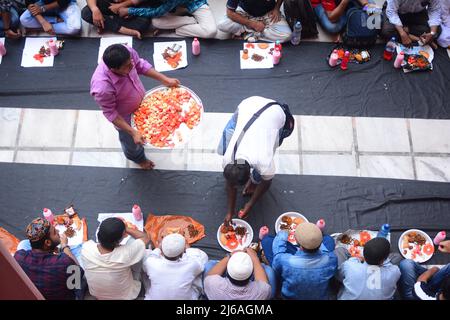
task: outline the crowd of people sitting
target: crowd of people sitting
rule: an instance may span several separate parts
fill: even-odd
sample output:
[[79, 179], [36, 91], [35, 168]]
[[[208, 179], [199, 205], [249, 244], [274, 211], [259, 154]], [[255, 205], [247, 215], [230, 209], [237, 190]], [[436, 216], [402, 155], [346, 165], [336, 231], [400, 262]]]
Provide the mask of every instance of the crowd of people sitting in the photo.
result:
[[[250, 42], [259, 40], [285, 42], [290, 40], [294, 22], [299, 21], [306, 26], [318, 22], [326, 32], [337, 34], [343, 32], [348, 20], [348, 14], [351, 8], [357, 7], [372, 14], [376, 6], [373, 0], [269, 0], [265, 1], [243, 0], [227, 0], [225, 17], [216, 23], [214, 16], [206, 0], [87, 0], [87, 5], [81, 9], [75, 0], [0, 0], [0, 37], [21, 38], [20, 24], [27, 30], [42, 30], [53, 35], [76, 35], [80, 33], [82, 19], [96, 27], [99, 34], [106, 31], [134, 36], [141, 39], [152, 24], [155, 35], [159, 30], [174, 30], [178, 36], [204, 38], [214, 38], [219, 30]], [[380, 33], [383, 37], [389, 39], [395, 35], [405, 46], [421, 39], [424, 44], [431, 43], [436, 39], [439, 44], [444, 47], [450, 46], [450, 0], [386, 0], [382, 12], [383, 21]], [[316, 36], [317, 32], [304, 27], [302, 36]]]
[[[342, 247], [335, 248], [335, 240], [314, 224], [307, 222], [298, 225], [295, 231], [296, 247], [288, 241], [288, 232], [282, 230], [275, 235], [270, 235], [267, 226], [261, 228], [259, 234], [260, 243], [252, 243], [247, 249], [231, 252], [219, 261], [209, 259], [205, 252], [197, 248], [191, 248], [182, 234], [169, 233], [158, 243], [151, 243], [148, 233], [128, 228], [120, 218], [108, 218], [101, 223], [97, 234], [98, 242], [90, 240], [72, 248], [68, 246], [67, 237], [63, 234], [59, 235], [55, 227], [44, 218], [36, 218], [28, 226], [26, 232], [28, 239], [21, 242], [14, 257], [22, 268], [46, 299], [83, 299], [88, 288], [90, 295], [97, 299], [131, 300], [141, 298], [148, 300], [257, 300], [280, 299], [323, 300], [336, 298], [340, 300], [385, 300], [396, 299], [419, 300], [450, 300], [450, 263], [442, 267], [425, 268], [412, 260], [402, 259], [399, 254], [391, 253], [389, 241], [383, 237], [372, 238], [365, 245], [362, 258], [353, 257]], [[80, 286], [71, 288], [67, 286], [72, 275], [67, 269], [79, 265]], [[439, 250], [444, 253], [450, 253], [450, 239], [440, 243]], [[126, 243], [121, 245], [127, 237]]]

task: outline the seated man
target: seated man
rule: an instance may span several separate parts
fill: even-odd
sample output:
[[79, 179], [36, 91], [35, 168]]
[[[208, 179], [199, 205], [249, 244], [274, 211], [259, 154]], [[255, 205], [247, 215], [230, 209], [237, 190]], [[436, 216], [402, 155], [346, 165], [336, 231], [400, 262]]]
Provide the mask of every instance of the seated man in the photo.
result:
[[102, 34], [103, 30], [134, 36], [140, 39], [142, 38], [143, 33], [147, 31], [150, 25], [150, 21], [148, 18], [136, 17], [131, 17], [127, 19], [124, 19], [119, 16], [118, 11], [124, 2], [117, 3], [112, 0], [87, 0], [87, 5], [82, 9], [81, 14], [83, 20], [97, 27], [98, 34]]
[[424, 44], [428, 44], [438, 37], [440, 32], [440, 17], [441, 13], [440, 0], [431, 0], [427, 1], [419, 0], [387, 0], [387, 4], [381, 34], [387, 39], [395, 36], [404, 46], [411, 46], [413, 41], [420, 41]]
[[210, 300], [267, 300], [274, 297], [276, 292], [276, 280], [274, 272], [271, 267], [261, 263], [255, 251], [248, 247], [244, 252], [240, 251], [236, 251], [226, 256], [220, 261], [211, 260], [205, 268], [204, 288], [206, 296]]
[[[185, 37], [213, 38], [217, 31], [215, 20], [210, 8], [207, 3], [207, 0], [166, 0], [160, 6], [152, 8], [148, 7], [136, 7], [138, 5], [145, 5], [144, 0], [129, 0], [124, 2], [124, 4], [119, 10], [120, 17], [141, 17], [152, 18], [152, 23], [155, 28], [166, 30], [174, 30], [177, 35]], [[128, 7], [134, 5], [135, 7]]]
[[[142, 261], [146, 252], [145, 249], [150, 240], [146, 233], [135, 229], [127, 228], [123, 220], [116, 218], [109, 218], [104, 220], [101, 224], [97, 235], [99, 243], [92, 241], [85, 242], [81, 254], [90, 294], [98, 299], [111, 300], [130, 300], [138, 298], [141, 288], [141, 281]], [[125, 245], [120, 245], [121, 241], [128, 235], [132, 237]]]
[[[274, 154], [277, 147], [281, 145], [283, 139], [291, 134], [295, 124], [292, 116], [287, 105], [283, 105], [273, 100], [257, 96], [253, 96], [243, 100], [240, 104], [224, 130], [222, 140], [219, 144], [218, 153], [223, 155], [223, 174], [226, 180], [226, 186], [228, 197], [227, 213], [224, 222], [227, 226], [235, 213], [237, 186], [246, 184], [242, 195], [251, 197], [239, 214], [239, 218], [245, 218], [262, 195], [270, 188], [271, 182], [275, 174]], [[232, 130], [231, 139], [226, 135]]]
[[218, 29], [224, 32], [230, 33], [234, 36], [243, 36], [246, 41], [253, 42], [260, 40], [270, 41], [274, 42], [278, 40], [283, 43], [289, 41], [291, 37], [291, 30], [286, 20], [282, 15], [280, 10], [283, 0], [269, 0], [265, 1], [243, 0], [227, 0], [227, 11], [225, 19], [218, 24]]
[[[401, 277], [399, 284], [400, 293], [403, 299], [410, 300], [450, 300], [450, 263], [440, 269], [437, 267], [433, 267], [427, 270], [426, 268], [415, 262], [413, 260], [405, 259], [400, 264]], [[450, 240], [447, 240], [440, 243], [439, 248], [440, 251], [446, 253], [450, 253]]]
[[[74, 300], [76, 297], [75, 289], [69, 289], [67, 283], [73, 275], [70, 271], [69, 267], [73, 268], [78, 265], [77, 260], [72, 253], [68, 245], [68, 241], [65, 235], [59, 235], [57, 229], [51, 225], [48, 221], [42, 218], [35, 218], [28, 226], [26, 230], [27, 237], [31, 246], [31, 250], [20, 249], [15, 253], [14, 257], [24, 271], [37, 288], [47, 300]], [[58, 253], [54, 252], [61, 243], [61, 248]], [[80, 267], [80, 275], [82, 277], [82, 271]]]
[[288, 232], [284, 230], [279, 231], [275, 238], [267, 235], [260, 237], [265, 256], [277, 274], [281, 279], [281, 294], [286, 299], [313, 300], [325, 300], [329, 299], [329, 283], [336, 273], [337, 267], [337, 258], [333, 251], [335, 244], [333, 239], [327, 235], [323, 236], [321, 230], [314, 224], [305, 222], [298, 225], [295, 232], [295, 238], [300, 247], [300, 249], [288, 242]]
[[20, 38], [21, 34], [19, 28], [19, 18], [17, 9], [13, 0], [0, 0], [0, 37], [5, 37], [15, 39]]
[[155, 248], [144, 261], [143, 268], [148, 277], [145, 300], [198, 300], [202, 292], [201, 276], [208, 258], [207, 254], [201, 250], [196, 248], [189, 248], [185, 238], [177, 233], [166, 235], [162, 240], [160, 248]]
[[437, 41], [439, 45], [445, 48], [449, 48], [450, 50], [450, 0], [443, 0], [441, 3], [441, 27], [442, 31]]
[[[365, 244], [363, 253], [364, 257], [364, 262], [355, 257], [350, 258], [341, 264], [338, 271], [337, 278], [342, 282], [343, 286], [338, 295], [338, 300], [392, 300], [397, 287], [397, 282], [401, 275], [398, 267], [392, 264], [389, 258], [390, 252], [390, 244], [388, 240], [384, 238], [378, 237], [372, 239]], [[348, 258], [348, 250], [342, 247], [335, 250], [337, 256], [339, 252], [343, 252]]]
[[347, 21], [346, 16], [346, 11], [349, 4], [351, 0], [341, 0], [338, 6], [334, 0], [310, 0], [313, 7], [319, 23], [324, 29], [326, 31], [330, 33], [338, 33], [342, 31]]

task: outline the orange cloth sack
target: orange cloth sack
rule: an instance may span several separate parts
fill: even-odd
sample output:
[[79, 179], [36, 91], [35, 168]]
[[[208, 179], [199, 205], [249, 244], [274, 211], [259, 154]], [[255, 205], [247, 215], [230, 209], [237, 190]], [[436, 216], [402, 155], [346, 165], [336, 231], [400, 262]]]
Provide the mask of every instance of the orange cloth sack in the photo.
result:
[[5, 246], [12, 255], [14, 255], [17, 250], [17, 247], [20, 241], [13, 235], [4, 229], [0, 227], [0, 239]]
[[190, 217], [177, 215], [170, 215], [158, 216], [151, 214], [146, 219], [144, 228], [146, 231], [155, 247], [158, 247], [163, 237], [168, 234], [173, 233], [179, 233], [184, 236], [189, 244], [192, 244], [206, 236], [204, 230], [204, 226]]

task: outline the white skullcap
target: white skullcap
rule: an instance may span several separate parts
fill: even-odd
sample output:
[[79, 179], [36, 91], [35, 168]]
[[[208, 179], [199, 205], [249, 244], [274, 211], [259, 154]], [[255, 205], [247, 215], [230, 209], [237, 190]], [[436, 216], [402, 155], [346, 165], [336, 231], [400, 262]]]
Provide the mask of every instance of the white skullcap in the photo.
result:
[[173, 258], [178, 256], [180, 255], [184, 252], [185, 248], [185, 238], [181, 235], [177, 233], [173, 233], [175, 234], [170, 234], [164, 237], [162, 240], [161, 248], [164, 255], [165, 256], [169, 258]]
[[227, 265], [227, 271], [230, 277], [235, 280], [240, 281], [248, 279], [251, 275], [253, 271], [253, 264], [251, 258], [247, 253], [241, 252], [235, 252], [230, 258]]

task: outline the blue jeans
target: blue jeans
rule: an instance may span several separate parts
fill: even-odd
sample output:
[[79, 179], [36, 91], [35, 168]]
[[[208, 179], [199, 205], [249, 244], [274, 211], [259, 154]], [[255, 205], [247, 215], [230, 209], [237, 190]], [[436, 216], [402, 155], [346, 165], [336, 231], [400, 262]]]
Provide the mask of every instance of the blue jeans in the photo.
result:
[[347, 22], [346, 15], [341, 16], [338, 21], [334, 23], [329, 20], [326, 10], [323, 8], [322, 4], [319, 4], [318, 6], [314, 8], [314, 11], [318, 20], [320, 24], [325, 30], [326, 31], [330, 33], [338, 33], [342, 31]]
[[146, 160], [146, 154], [145, 156], [144, 146], [135, 144], [133, 139], [131, 135], [122, 130], [118, 130], [119, 134], [119, 138], [121, 145], [123, 151], [126, 158], [138, 164], [141, 163]]
[[[272, 300], [275, 296], [277, 288], [277, 282], [275, 273], [273, 269], [265, 264], [262, 264], [263, 267], [268, 278], [269, 283], [271, 287], [271, 298]], [[209, 260], [206, 264], [203, 273], [203, 279], [202, 279], [204, 282], [204, 279], [208, 273], [219, 261], [217, 260]], [[255, 280], [254, 279], [254, 276], [252, 274], [251, 281]]]
[[[271, 266], [273, 262], [273, 250], [272, 246], [275, 236], [271, 235], [267, 235], [261, 240], [261, 244], [264, 251], [264, 254]], [[321, 246], [323, 246], [328, 250], [331, 252], [334, 251], [335, 247], [335, 243], [334, 239], [330, 236], [328, 235], [324, 235], [323, 237], [323, 241]], [[289, 242], [287, 242], [287, 253], [291, 254], [295, 254], [299, 249], [300, 248], [294, 245]]]
[[[428, 270], [412, 260], [406, 259], [401, 261], [399, 267], [401, 272], [401, 276], [399, 282], [399, 290], [401, 295], [403, 299], [410, 300], [419, 300], [413, 293], [415, 283], [417, 282], [417, 278], [422, 274]], [[450, 276], [450, 264], [448, 264], [435, 273], [433, 276], [426, 284], [426, 290], [423, 290], [429, 295], [434, 296], [439, 292], [442, 281], [446, 278]]]
[[[57, 9], [46, 11], [44, 15], [45, 20], [52, 24], [54, 30], [57, 35], [75, 35], [80, 33], [81, 27], [81, 11], [76, 2], [70, 2], [67, 8], [63, 9]], [[40, 23], [33, 17], [29, 10], [27, 10], [21, 15], [20, 20], [21, 24], [26, 28], [35, 29], [41, 29], [42, 27]], [[43, 6], [45, 2], [39, 1], [35, 3], [39, 6]], [[57, 22], [57, 17], [60, 16], [64, 21], [62, 22]]]
[[[14, 31], [14, 32], [18, 29], [19, 25], [19, 16], [15, 8], [11, 7], [10, 12], [10, 29]], [[4, 27], [4, 24], [2, 19], [0, 17], [0, 37], [4, 37], [5, 35], [4, 30], [3, 32]]]

